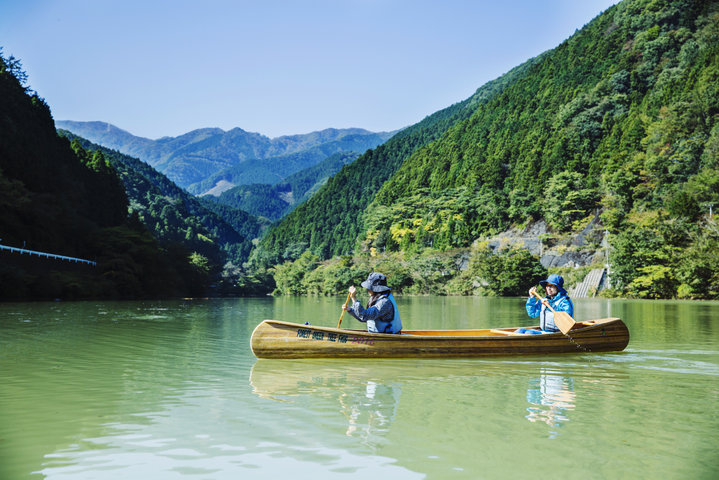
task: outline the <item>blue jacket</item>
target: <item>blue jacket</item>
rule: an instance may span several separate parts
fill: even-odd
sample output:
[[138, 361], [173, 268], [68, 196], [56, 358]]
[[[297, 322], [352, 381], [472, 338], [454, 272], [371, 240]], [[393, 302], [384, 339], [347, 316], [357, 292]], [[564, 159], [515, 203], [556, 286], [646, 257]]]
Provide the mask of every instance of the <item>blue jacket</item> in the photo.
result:
[[[550, 332], [556, 332], [560, 331], [554, 322], [554, 315], [552, 311], [544, 306], [536, 297], [532, 296], [526, 301], [526, 309], [529, 316], [533, 318], [540, 317], [540, 326], [543, 331]], [[566, 291], [562, 290], [552, 298], [546, 297], [546, 299], [554, 310], [567, 312], [570, 316], [574, 316], [573, 304]]]
[[399, 312], [395, 301], [391, 293], [378, 294], [379, 298], [375, 301], [373, 305], [364, 309], [359, 301], [354, 302], [348, 312], [359, 321], [367, 323], [367, 331], [373, 333], [400, 333], [402, 328]]

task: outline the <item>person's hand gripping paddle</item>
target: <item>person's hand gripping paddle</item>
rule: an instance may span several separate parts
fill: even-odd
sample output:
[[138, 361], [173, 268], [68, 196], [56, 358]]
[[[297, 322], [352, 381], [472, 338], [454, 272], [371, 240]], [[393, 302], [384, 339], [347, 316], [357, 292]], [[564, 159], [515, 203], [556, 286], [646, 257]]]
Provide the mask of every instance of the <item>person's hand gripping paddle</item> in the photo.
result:
[[563, 334], [567, 335], [567, 334], [574, 326], [576, 322], [567, 312], [554, 310], [549, 304], [549, 302], [545, 302], [543, 298], [538, 294], [534, 291], [532, 291], [533, 296], [540, 300], [539, 301], [553, 312], [554, 316], [554, 321], [557, 326]]
[[345, 304], [343, 305], [342, 312], [339, 319], [337, 326], [337, 328], [340, 328], [341, 323], [348, 304], [350, 300], [351, 294], [351, 292], [349, 292]]

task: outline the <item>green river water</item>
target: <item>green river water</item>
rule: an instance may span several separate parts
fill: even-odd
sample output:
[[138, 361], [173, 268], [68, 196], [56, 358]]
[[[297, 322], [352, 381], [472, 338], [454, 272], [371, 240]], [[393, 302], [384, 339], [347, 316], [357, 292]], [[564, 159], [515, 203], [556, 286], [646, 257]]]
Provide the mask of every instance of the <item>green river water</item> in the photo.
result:
[[[248, 345], [252, 329], [264, 318], [335, 326], [344, 298], [245, 298], [150, 302], [0, 303], [0, 479], [277, 479], [473, 479], [614, 478], [719, 479], [719, 302], [575, 300], [577, 320], [618, 316], [626, 322], [632, 338], [625, 352], [469, 359], [256, 360]], [[397, 297], [405, 329], [477, 328], [532, 325], [521, 298]], [[342, 326], [358, 328], [359, 322], [346, 315]]]

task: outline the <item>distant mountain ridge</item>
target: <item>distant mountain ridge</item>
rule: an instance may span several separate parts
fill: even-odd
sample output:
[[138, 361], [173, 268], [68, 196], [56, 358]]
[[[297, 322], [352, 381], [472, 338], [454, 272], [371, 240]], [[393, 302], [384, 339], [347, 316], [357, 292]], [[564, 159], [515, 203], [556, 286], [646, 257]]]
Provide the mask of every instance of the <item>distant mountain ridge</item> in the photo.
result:
[[386, 139], [382, 134], [350, 134], [335, 140], [331, 140], [291, 154], [260, 159], [253, 159], [225, 169], [200, 182], [187, 186], [188, 191], [195, 194], [210, 194], [217, 195], [235, 186], [262, 184], [273, 185], [288, 181], [288, 177], [309, 168], [313, 168], [332, 156], [336, 154], [354, 154], [355, 158], [366, 151], [383, 143]]
[[345, 165], [352, 163], [360, 155], [355, 152], [334, 154], [317, 164], [289, 176], [282, 182], [271, 185], [263, 184], [240, 185], [224, 190], [216, 196], [207, 195], [200, 198], [215, 202], [246, 211], [253, 215], [271, 220], [277, 220], [308, 199]]
[[[142, 160], [149, 164], [183, 188], [202, 182], [212, 175], [247, 161], [269, 159], [296, 154], [328, 144], [338, 145], [325, 155], [309, 155], [315, 163], [298, 162], [295, 170], [284, 172], [288, 175], [318, 163], [334, 153], [346, 151], [342, 145], [343, 140], [347, 145], [358, 144], [353, 148], [362, 148], [358, 153], [381, 144], [392, 136], [394, 132], [370, 132], [360, 128], [337, 129], [331, 128], [311, 133], [279, 137], [272, 139], [263, 135], [236, 128], [226, 131], [219, 128], [198, 129], [176, 137], [164, 137], [154, 140], [136, 136], [109, 123], [97, 121], [85, 122], [58, 120], [56, 124], [57, 128], [67, 130], [92, 142]], [[277, 171], [277, 162], [281, 165], [287, 162], [288, 158], [281, 158], [276, 162], [267, 162], [261, 174], [266, 176], [267, 172]], [[366, 142], [357, 142], [357, 138], [364, 138]], [[200, 194], [200, 186], [192, 189]], [[215, 184], [201, 188], [211, 189]], [[261, 179], [258, 183], [264, 183], [267, 179]]]

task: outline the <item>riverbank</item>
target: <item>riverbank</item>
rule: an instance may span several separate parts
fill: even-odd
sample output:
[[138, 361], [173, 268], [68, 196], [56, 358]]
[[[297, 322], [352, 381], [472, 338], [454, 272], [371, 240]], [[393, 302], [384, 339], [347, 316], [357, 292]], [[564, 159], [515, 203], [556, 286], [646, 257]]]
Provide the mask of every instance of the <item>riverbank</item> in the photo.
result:
[[[345, 290], [348, 285], [361, 283], [369, 271], [379, 271], [387, 275], [389, 284], [397, 294], [412, 295], [507, 296], [522, 296], [534, 284], [551, 273], [561, 274], [565, 279], [565, 287], [586, 296], [614, 294], [606, 288], [610, 285], [606, 261], [609, 255], [607, 235], [599, 220], [599, 215], [587, 219], [586, 224], [577, 229], [577, 233], [560, 236], [552, 234], [544, 221], [533, 222], [521, 228], [512, 229], [492, 237], [476, 240], [470, 248], [439, 251], [428, 248], [406, 252], [365, 252], [361, 255], [338, 257], [324, 262], [307, 250], [295, 261], [275, 266], [271, 271], [277, 286], [274, 293], [280, 295], [333, 295]], [[588, 276], [592, 283], [580, 288]]]

